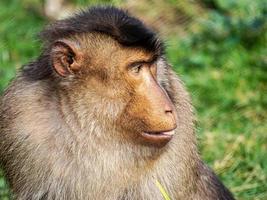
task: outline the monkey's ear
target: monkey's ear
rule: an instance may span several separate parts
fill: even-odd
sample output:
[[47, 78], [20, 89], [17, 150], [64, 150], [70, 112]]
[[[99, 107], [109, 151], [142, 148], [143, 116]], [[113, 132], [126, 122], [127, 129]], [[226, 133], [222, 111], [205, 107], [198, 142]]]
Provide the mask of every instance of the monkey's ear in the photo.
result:
[[52, 46], [51, 50], [51, 54], [52, 64], [56, 72], [60, 75], [64, 77], [65, 77], [71, 74], [75, 74], [81, 67], [81, 53], [79, 50], [78, 44], [74, 44], [76, 43], [74, 42], [63, 40], [59, 40], [61, 41], [56, 41]]

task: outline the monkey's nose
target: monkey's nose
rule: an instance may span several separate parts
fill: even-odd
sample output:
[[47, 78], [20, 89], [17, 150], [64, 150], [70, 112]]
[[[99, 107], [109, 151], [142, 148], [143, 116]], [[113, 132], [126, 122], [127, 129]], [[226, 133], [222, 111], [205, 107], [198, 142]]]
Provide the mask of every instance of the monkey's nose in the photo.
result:
[[173, 113], [173, 108], [172, 104], [168, 98], [166, 98], [164, 103], [163, 104], [163, 108], [165, 112], [165, 114], [169, 114]]
[[172, 114], [173, 112], [173, 110], [171, 109], [165, 110], [165, 113], [168, 114]]
[[174, 127], [178, 126], [177, 125], [177, 114], [175, 110], [174, 106], [172, 106], [172, 105], [168, 103], [169, 104], [165, 104], [164, 108], [165, 112], [165, 116], [171, 120]]

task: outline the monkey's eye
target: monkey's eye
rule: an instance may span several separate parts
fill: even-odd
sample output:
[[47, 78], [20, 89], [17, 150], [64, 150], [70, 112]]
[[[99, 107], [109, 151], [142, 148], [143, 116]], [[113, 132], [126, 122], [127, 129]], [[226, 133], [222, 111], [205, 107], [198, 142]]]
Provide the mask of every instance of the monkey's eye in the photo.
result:
[[141, 71], [142, 67], [142, 64], [137, 64], [131, 68], [132, 72], [135, 72], [133, 73], [137, 74]]

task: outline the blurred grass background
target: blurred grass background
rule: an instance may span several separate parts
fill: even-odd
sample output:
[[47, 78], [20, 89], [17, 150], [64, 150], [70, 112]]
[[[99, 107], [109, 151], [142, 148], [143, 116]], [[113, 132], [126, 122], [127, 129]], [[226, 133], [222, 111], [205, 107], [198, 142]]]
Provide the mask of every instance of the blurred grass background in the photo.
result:
[[[70, 0], [66, 6], [71, 9], [99, 3], [111, 4], [125, 8], [143, 19], [148, 24], [160, 32], [167, 44], [167, 56], [177, 72], [185, 83], [191, 94], [198, 118], [197, 131], [201, 153], [203, 158], [216, 172], [239, 200], [267, 200], [267, 194], [267, 2], [263, 0], [200, 0], [196, 1], [190, 0], [108, 0], [104, 1], [76, 0]], [[40, 50], [41, 45], [36, 36], [43, 26], [49, 22], [44, 12], [44, 1], [34, 0], [0, 0], [0, 92], [2, 92], [14, 75], [16, 70], [37, 56]], [[0, 170], [0, 200], [9, 199], [9, 191], [2, 172]]]

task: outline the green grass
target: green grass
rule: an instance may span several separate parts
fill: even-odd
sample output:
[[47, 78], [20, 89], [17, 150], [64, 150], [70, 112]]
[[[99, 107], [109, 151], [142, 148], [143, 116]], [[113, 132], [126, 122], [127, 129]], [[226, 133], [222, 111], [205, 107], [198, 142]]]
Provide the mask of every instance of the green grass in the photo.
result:
[[[247, 0], [237, 1], [243, 3], [236, 5], [234, 1], [206, 0], [204, 2], [215, 2], [216, 12], [210, 11], [201, 22], [196, 21], [188, 31], [186, 36], [182, 37], [172, 36], [167, 41], [167, 56], [190, 91], [198, 119], [197, 130], [201, 153], [205, 161], [213, 168], [223, 181], [233, 192], [238, 199], [245, 200], [267, 200], [267, 122], [267, 81], [266, 12], [262, 0], [256, 0], [249, 3], [250, 7], [246, 7]], [[36, 57], [40, 49], [40, 42], [35, 38], [37, 34], [47, 22], [39, 13], [41, 7], [39, 2], [35, 0], [0, 0], [0, 92], [4, 89], [9, 81], [15, 75], [15, 70]], [[0, 170], [0, 200], [8, 199], [8, 188]], [[79, 3], [84, 4], [87, 0], [79, 0]], [[259, 12], [253, 12], [256, 8]], [[175, 3], [170, 0], [168, 2]]]
[[21, 65], [26, 63], [35, 56], [37, 55], [39, 47], [39, 43], [36, 39], [36, 35], [44, 23], [43, 19], [37, 14], [34, 8], [27, 4], [22, 4], [21, 1], [15, 0], [1, 0], [0, 3], [0, 77], [0, 90], [4, 90], [3, 89], [11, 78], [14, 77], [15, 69], [21, 67]]
[[[230, 187], [238, 199], [258, 199], [267, 200], [267, 162], [266, 158], [267, 146], [267, 56], [267, 20], [264, 6], [259, 3], [258, 12], [243, 13], [239, 6], [234, 13], [230, 8], [227, 15], [224, 15], [212, 12], [208, 15], [208, 18], [196, 25], [200, 27], [197, 32], [192, 33], [183, 38], [172, 38], [168, 43], [168, 56], [171, 62], [186, 84], [191, 92], [194, 106], [195, 104], [198, 120], [198, 133], [200, 140], [200, 147], [202, 156], [221, 178], [228, 187]], [[253, 3], [258, 3], [263, 1], [256, 1]], [[257, 5], [249, 4], [251, 6]]]
[[[195, 104], [198, 120], [198, 133], [201, 152], [203, 157], [221, 178], [224, 182], [235, 194], [240, 199], [267, 199], [267, 162], [266, 158], [267, 146], [267, 123], [266, 125], [267, 114], [266, 105], [267, 101], [266, 96], [267, 87], [266, 70], [251, 65], [247, 62], [237, 63], [241, 56], [247, 57], [249, 55], [243, 55], [242, 49], [234, 49], [228, 50], [223, 66], [218, 66], [215, 64], [216, 60], [213, 60], [210, 65], [200, 67], [193, 64], [190, 68], [187, 61], [180, 61], [190, 55], [196, 58], [203, 52], [180, 52], [180, 47], [176, 49], [180, 41], [176, 46], [173, 41], [169, 47], [168, 52], [169, 57], [175, 68], [185, 82], [191, 92], [194, 106]], [[187, 63], [187, 67], [183, 66], [183, 62]]]
[[161, 193], [163, 198], [165, 199], [163, 200], [171, 200], [167, 192], [159, 181], [157, 180], [155, 183], [158, 188], [159, 189]]

